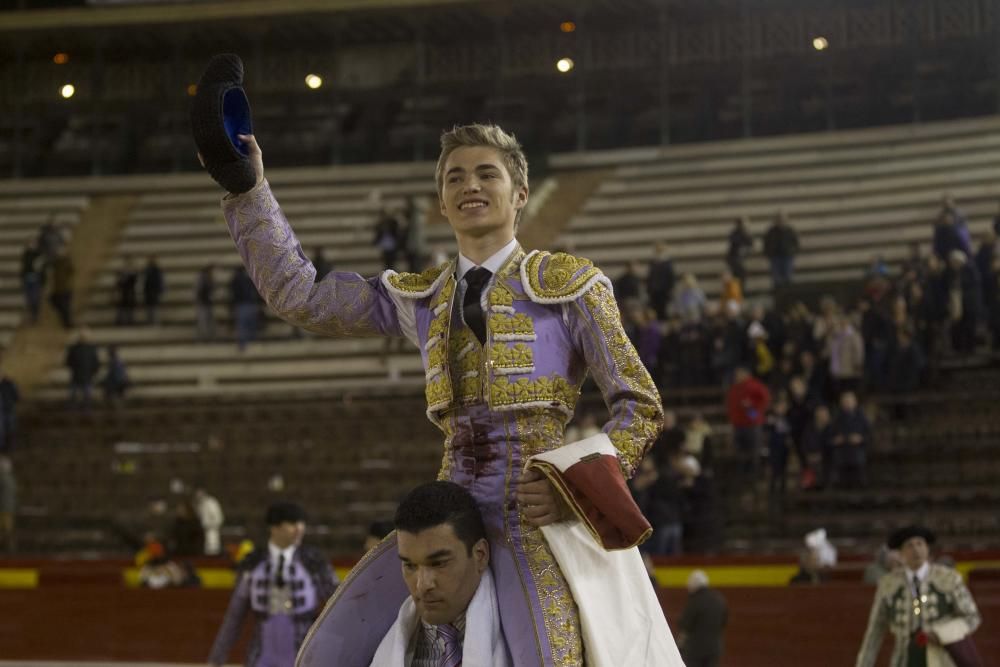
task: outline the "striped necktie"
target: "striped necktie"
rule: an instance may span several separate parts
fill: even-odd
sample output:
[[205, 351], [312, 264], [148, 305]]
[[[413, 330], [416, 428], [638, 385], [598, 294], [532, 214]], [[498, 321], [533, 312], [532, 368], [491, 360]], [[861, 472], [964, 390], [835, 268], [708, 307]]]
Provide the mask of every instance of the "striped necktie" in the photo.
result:
[[455, 626], [449, 624], [437, 625], [437, 631], [444, 644], [444, 653], [438, 667], [460, 667], [462, 663], [462, 636], [459, 631]]

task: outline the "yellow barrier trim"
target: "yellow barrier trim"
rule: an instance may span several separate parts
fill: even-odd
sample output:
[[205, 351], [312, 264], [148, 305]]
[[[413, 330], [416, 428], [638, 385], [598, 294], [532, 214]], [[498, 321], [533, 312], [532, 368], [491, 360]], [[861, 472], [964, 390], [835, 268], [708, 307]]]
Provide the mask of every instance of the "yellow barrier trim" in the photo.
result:
[[39, 579], [39, 573], [37, 569], [0, 568], [0, 589], [32, 589], [38, 587]]

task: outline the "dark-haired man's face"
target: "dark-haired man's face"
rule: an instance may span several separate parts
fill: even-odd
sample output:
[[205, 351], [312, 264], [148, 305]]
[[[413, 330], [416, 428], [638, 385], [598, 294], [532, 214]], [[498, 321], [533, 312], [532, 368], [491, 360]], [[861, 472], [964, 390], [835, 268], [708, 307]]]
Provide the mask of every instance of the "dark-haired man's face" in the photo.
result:
[[466, 610], [479, 585], [481, 576], [489, 564], [489, 545], [485, 539], [480, 539], [473, 547], [470, 554], [466, 546], [457, 536], [452, 526], [446, 523], [414, 533], [400, 530], [397, 534], [397, 547], [402, 566], [403, 577], [421, 618], [426, 624], [437, 625], [451, 623]]
[[928, 560], [929, 554], [929, 546], [923, 537], [919, 536], [915, 536], [910, 538], [903, 543], [900, 549], [900, 555], [905, 566], [914, 571], [919, 569]]
[[301, 521], [295, 522], [285, 521], [270, 527], [270, 541], [276, 546], [281, 549], [285, 549], [293, 545], [299, 545], [301, 542], [306, 530], [305, 522]]

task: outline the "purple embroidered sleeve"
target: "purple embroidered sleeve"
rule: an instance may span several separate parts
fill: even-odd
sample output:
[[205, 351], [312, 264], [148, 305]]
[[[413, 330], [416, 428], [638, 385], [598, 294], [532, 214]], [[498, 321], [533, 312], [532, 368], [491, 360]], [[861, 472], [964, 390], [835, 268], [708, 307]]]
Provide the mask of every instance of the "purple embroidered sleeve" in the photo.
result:
[[356, 273], [331, 271], [320, 283], [315, 281], [315, 268], [306, 256], [265, 180], [247, 193], [223, 199], [224, 215], [240, 256], [260, 294], [275, 313], [290, 323], [317, 333], [338, 337], [357, 336], [398, 336], [402, 333], [395, 305], [378, 277], [366, 279]]
[[222, 665], [226, 663], [232, 647], [240, 636], [243, 624], [250, 607], [249, 577], [243, 573], [231, 598], [222, 624], [215, 638], [208, 660], [209, 665]]
[[642, 458], [660, 433], [663, 420], [663, 409], [659, 393], [622, 326], [616, 303], [611, 292], [601, 281], [572, 303], [569, 320], [572, 336], [599, 388], [609, 409], [610, 417], [604, 428], [618, 453], [623, 473], [627, 479], [631, 477]]

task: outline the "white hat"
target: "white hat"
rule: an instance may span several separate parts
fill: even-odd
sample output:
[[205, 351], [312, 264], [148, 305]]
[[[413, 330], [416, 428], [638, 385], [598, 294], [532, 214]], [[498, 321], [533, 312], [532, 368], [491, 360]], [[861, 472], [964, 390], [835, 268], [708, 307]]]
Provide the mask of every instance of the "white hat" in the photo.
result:
[[703, 570], [697, 569], [691, 572], [687, 580], [687, 589], [690, 593], [694, 591], [709, 585], [709, 579], [706, 573]]

